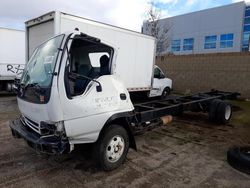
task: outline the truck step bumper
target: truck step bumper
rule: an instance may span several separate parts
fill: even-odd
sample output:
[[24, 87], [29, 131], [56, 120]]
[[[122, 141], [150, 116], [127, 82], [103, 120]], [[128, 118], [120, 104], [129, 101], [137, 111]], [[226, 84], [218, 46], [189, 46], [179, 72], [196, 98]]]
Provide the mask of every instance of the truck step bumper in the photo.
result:
[[69, 152], [69, 141], [67, 140], [62, 140], [60, 137], [53, 135], [48, 136], [44, 137], [38, 134], [33, 131], [28, 127], [27, 126], [22, 124], [22, 122], [18, 119], [15, 120], [10, 122], [10, 126], [13, 137], [18, 138], [23, 138], [27, 143], [27, 144], [38, 152], [43, 153], [55, 155]]

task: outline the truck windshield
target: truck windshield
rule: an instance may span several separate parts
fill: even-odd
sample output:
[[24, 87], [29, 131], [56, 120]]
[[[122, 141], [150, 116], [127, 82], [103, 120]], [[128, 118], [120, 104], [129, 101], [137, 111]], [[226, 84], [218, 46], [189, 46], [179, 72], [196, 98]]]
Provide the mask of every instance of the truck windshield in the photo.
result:
[[49, 87], [51, 84], [54, 69], [59, 49], [61, 45], [64, 35], [61, 35], [49, 40], [38, 47], [30, 59], [25, 69], [20, 83], [25, 86], [32, 85], [38, 85], [41, 87]]

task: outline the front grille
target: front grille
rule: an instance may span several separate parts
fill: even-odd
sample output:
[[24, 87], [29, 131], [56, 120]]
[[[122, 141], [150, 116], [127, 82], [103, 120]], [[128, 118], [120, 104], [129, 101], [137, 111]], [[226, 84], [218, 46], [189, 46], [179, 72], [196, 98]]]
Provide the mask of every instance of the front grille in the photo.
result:
[[22, 123], [23, 123], [29, 127], [36, 132], [40, 134], [40, 128], [39, 124], [35, 122], [24, 116], [21, 118]]

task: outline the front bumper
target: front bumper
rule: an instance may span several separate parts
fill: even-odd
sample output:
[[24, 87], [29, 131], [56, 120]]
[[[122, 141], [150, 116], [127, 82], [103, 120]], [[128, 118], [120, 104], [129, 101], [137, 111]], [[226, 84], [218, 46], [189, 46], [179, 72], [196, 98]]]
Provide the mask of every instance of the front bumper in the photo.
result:
[[38, 134], [28, 127], [21, 122], [19, 118], [17, 120], [11, 121], [9, 126], [10, 126], [12, 133], [13, 137], [18, 138], [23, 138], [27, 142], [29, 146], [36, 150], [38, 152], [49, 154], [61, 154], [69, 152], [69, 141], [58, 136], [53, 135], [43, 136], [42, 136]]

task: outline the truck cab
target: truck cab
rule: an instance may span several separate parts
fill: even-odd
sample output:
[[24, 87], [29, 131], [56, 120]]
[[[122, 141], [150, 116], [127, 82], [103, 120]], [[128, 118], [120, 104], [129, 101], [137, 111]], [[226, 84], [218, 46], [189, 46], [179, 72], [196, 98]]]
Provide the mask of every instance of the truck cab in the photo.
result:
[[[116, 61], [117, 49], [110, 45], [102, 42], [98, 39], [79, 32], [62, 34], [50, 39], [42, 44], [35, 50], [26, 67], [20, 81], [17, 96], [18, 106], [21, 113], [21, 117], [10, 124], [13, 136], [24, 138], [30, 146], [43, 153], [56, 154], [60, 154], [72, 151], [75, 144], [96, 143], [99, 158], [104, 169], [113, 169], [123, 161], [129, 147], [133, 147], [133, 141], [128, 144], [129, 140], [133, 139], [129, 125], [126, 120], [134, 109], [133, 105], [130, 100], [129, 94], [125, 86], [114, 74]], [[115, 126], [109, 134], [103, 134], [111, 127]], [[105, 156], [103, 153], [103, 147], [105, 147]]]
[[149, 97], [159, 97], [159, 96], [163, 99], [165, 99], [170, 93], [172, 89], [172, 81], [171, 79], [166, 77], [162, 70], [157, 66], [155, 64], [154, 71], [154, 75], [152, 89], [150, 90]]
[[[118, 167], [125, 159], [129, 147], [136, 149], [135, 141], [133, 136], [134, 130], [138, 124], [136, 116], [138, 113], [131, 101], [128, 89], [120, 73], [124, 74], [124, 69], [117, 70], [121, 64], [117, 59], [120, 49], [109, 43], [83, 33], [77, 31], [60, 34], [39, 45], [29, 60], [20, 80], [20, 84], [17, 89], [17, 96], [18, 106], [21, 113], [21, 117], [11, 123], [10, 126], [13, 136], [19, 138], [24, 138], [30, 146], [43, 153], [54, 154], [61, 154], [71, 152], [76, 144], [80, 144], [93, 143], [94, 156], [104, 170], [111, 170]], [[163, 74], [159, 68], [155, 66], [155, 87], [159, 87], [165, 79], [163, 78]], [[157, 93], [161, 93], [165, 90], [162, 86]], [[152, 71], [152, 64], [145, 68]], [[133, 70], [133, 67], [127, 67], [127, 70]], [[137, 82], [139, 80], [131, 80], [130, 83]], [[136, 78], [133, 73], [128, 74]], [[126, 63], [127, 59], [122, 59]], [[143, 81], [143, 75], [140, 79]], [[144, 78], [149, 80], [152, 78]]]

